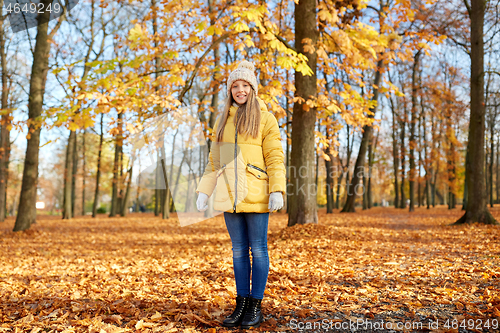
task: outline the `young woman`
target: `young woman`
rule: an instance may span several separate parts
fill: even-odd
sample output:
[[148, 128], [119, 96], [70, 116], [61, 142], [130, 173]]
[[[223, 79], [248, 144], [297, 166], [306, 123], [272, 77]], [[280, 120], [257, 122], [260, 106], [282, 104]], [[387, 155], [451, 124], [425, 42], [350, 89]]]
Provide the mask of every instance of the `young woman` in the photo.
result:
[[[223, 326], [234, 327], [239, 325], [243, 328], [258, 327], [263, 320], [261, 306], [269, 270], [269, 259], [267, 245], [268, 213], [282, 208], [286, 184], [284, 158], [278, 123], [274, 115], [267, 111], [265, 104], [257, 97], [258, 87], [253, 64], [244, 60], [229, 76], [227, 87], [228, 98], [222, 114], [215, 123], [209, 160], [206, 170], [196, 190], [198, 194], [197, 205], [199, 211], [207, 210], [207, 201], [215, 187], [214, 210], [224, 211], [225, 223], [232, 242], [233, 264], [237, 292], [236, 308], [232, 314], [224, 320]], [[251, 248], [253, 262], [250, 263], [249, 252]]]

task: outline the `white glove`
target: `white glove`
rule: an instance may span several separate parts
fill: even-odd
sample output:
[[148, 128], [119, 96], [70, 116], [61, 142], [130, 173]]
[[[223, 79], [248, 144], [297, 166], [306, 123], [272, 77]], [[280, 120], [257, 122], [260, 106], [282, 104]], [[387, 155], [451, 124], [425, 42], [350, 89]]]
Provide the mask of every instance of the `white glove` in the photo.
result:
[[208, 207], [207, 203], [209, 196], [206, 194], [202, 192], [199, 192], [199, 193], [196, 204], [197, 204], [197, 209], [200, 211], [204, 211], [209, 208]]
[[269, 197], [269, 203], [268, 208], [270, 212], [272, 212], [278, 210], [282, 208], [284, 203], [283, 202], [283, 196], [281, 192], [272, 192]]

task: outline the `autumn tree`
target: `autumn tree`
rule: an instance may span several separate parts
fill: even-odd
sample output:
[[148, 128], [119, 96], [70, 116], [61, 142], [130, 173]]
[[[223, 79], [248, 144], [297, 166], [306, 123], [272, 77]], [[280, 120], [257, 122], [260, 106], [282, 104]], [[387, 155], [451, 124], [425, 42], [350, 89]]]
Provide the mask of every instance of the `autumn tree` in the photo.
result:
[[113, 217], [119, 213], [121, 205], [120, 196], [121, 195], [120, 191], [122, 186], [121, 179], [123, 167], [123, 144], [124, 140], [123, 125], [123, 120], [124, 112], [118, 112], [117, 119], [116, 129], [115, 134], [115, 147], [113, 169], [112, 195], [111, 200], [111, 205], [110, 210], [109, 217]]
[[[373, 129], [372, 124], [368, 124], [363, 127], [363, 132], [361, 142], [360, 144], [352, 178], [347, 189], [347, 198], [341, 212], [355, 212], [355, 202], [357, 195], [357, 188], [364, 175], [365, 161], [368, 146], [372, 140]], [[381, 84], [382, 76], [385, 69], [384, 55], [381, 51], [377, 60], [373, 82], [371, 85], [372, 89], [371, 107], [368, 112], [368, 118], [373, 119], [378, 104], [379, 88]], [[390, 32], [390, 28], [388, 31], [384, 31], [386, 28], [384, 22], [385, 11], [388, 3], [380, 1], [378, 10], [374, 8], [378, 16], [381, 34], [385, 32]], [[366, 190], [366, 184], [363, 184], [363, 194]]]
[[487, 208], [487, 199], [484, 173], [485, 157], [485, 109], [484, 78], [484, 22], [486, 2], [482, 0], [471, 0], [470, 4], [465, 0], [470, 19], [471, 35], [470, 34], [471, 48], [470, 56], [471, 62], [471, 72], [470, 80], [471, 84], [470, 99], [470, 112], [469, 135], [467, 150], [470, 159], [466, 167], [466, 176], [468, 191], [468, 199], [465, 213], [455, 224], [471, 223], [475, 222], [489, 224], [495, 224], [497, 223]]
[[0, 221], [4, 221], [6, 214], [6, 194], [8, 178], [8, 167], [10, 156], [10, 129], [12, 121], [12, 116], [8, 104], [9, 93], [8, 78], [8, 72], [6, 44], [6, 38], [7, 40], [5, 22], [6, 16], [3, 16], [3, 9], [4, 1], [0, 0], [0, 55], [1, 77], [1, 105], [0, 105], [2, 112], [1, 118], [0, 141]]
[[[22, 231], [30, 228], [31, 224], [35, 222], [36, 218], [36, 195], [38, 172], [38, 160], [41, 128], [40, 119], [43, 109], [43, 105], [46, 81], [51, 44], [52, 39], [60, 27], [65, 17], [65, 13], [58, 19], [55, 27], [49, 33], [48, 29], [50, 16], [50, 11], [46, 11], [37, 16], [38, 26], [30, 79], [29, 101], [28, 108], [29, 112], [27, 142], [19, 208], [14, 228], [14, 231]], [[42, 0], [41, 2], [45, 8], [53, 2], [50, 0]]]
[[87, 81], [91, 81], [97, 73], [90, 72], [103, 58], [106, 48], [110, 43], [110, 39], [123, 29], [127, 22], [121, 22], [121, 15], [123, 11], [123, 5], [119, 3], [104, 7], [102, 0], [86, 0], [78, 7], [69, 12], [67, 20], [70, 26], [60, 36], [75, 43], [61, 43], [58, 47], [56, 63], [57, 69], [53, 72], [65, 93], [65, 102], [69, 104], [69, 109], [65, 103], [52, 111], [53, 117], [57, 119], [53, 125], [58, 127], [63, 126], [69, 129], [65, 169], [63, 219], [69, 219], [75, 215], [76, 179], [79, 161], [77, 148], [77, 130], [88, 127], [93, 123], [93, 115], [83, 99], [78, 97], [87, 90]]
[[[295, 97], [296, 101], [293, 107], [291, 165], [290, 174], [291, 192], [288, 197], [290, 201], [288, 227], [297, 224], [318, 223], [316, 197], [310, 194], [311, 185], [314, 185], [314, 176], [310, 164], [314, 159], [314, 129], [316, 121], [316, 109], [308, 105], [309, 100], [317, 97], [316, 82], [316, 66], [317, 56], [315, 50], [318, 35], [315, 0], [301, 0], [295, 7], [295, 38], [297, 51], [306, 55], [308, 59], [308, 64], [312, 71], [312, 75], [305, 75], [301, 72], [295, 71], [295, 86], [296, 90]], [[305, 175], [299, 173], [304, 167], [307, 171]]]
[[102, 168], [101, 169], [102, 157], [103, 148], [104, 134], [103, 126], [104, 124], [104, 116], [105, 115], [101, 114], [100, 119], [100, 128], [99, 143], [97, 160], [95, 188], [92, 212], [92, 217], [97, 217], [97, 212], [99, 201], [99, 195], [101, 174]]

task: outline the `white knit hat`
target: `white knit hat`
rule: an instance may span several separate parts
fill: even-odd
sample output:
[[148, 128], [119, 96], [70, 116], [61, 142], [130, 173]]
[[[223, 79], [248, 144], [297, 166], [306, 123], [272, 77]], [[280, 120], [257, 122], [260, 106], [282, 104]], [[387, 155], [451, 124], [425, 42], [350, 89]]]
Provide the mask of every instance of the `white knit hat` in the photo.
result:
[[233, 83], [238, 80], [243, 80], [247, 82], [251, 85], [254, 90], [257, 96], [258, 91], [258, 87], [257, 80], [255, 74], [255, 67], [251, 62], [244, 60], [239, 65], [229, 76], [227, 84], [227, 93], [229, 97], [231, 93], [231, 88]]

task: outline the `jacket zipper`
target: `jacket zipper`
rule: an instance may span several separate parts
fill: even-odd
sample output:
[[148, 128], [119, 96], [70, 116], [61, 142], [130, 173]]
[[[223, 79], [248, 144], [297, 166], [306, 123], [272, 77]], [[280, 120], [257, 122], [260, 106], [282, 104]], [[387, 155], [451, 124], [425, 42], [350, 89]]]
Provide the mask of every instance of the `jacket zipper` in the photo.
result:
[[235, 145], [234, 150], [235, 176], [235, 194], [233, 208], [233, 212], [236, 213], [237, 193], [237, 138], [238, 134], [237, 123], [238, 110], [236, 110], [236, 116], [235, 114], [236, 119], [235, 130]]
[[267, 175], [267, 172], [256, 166], [249, 164], [246, 165], [257, 170], [261, 172], [262, 172]]

